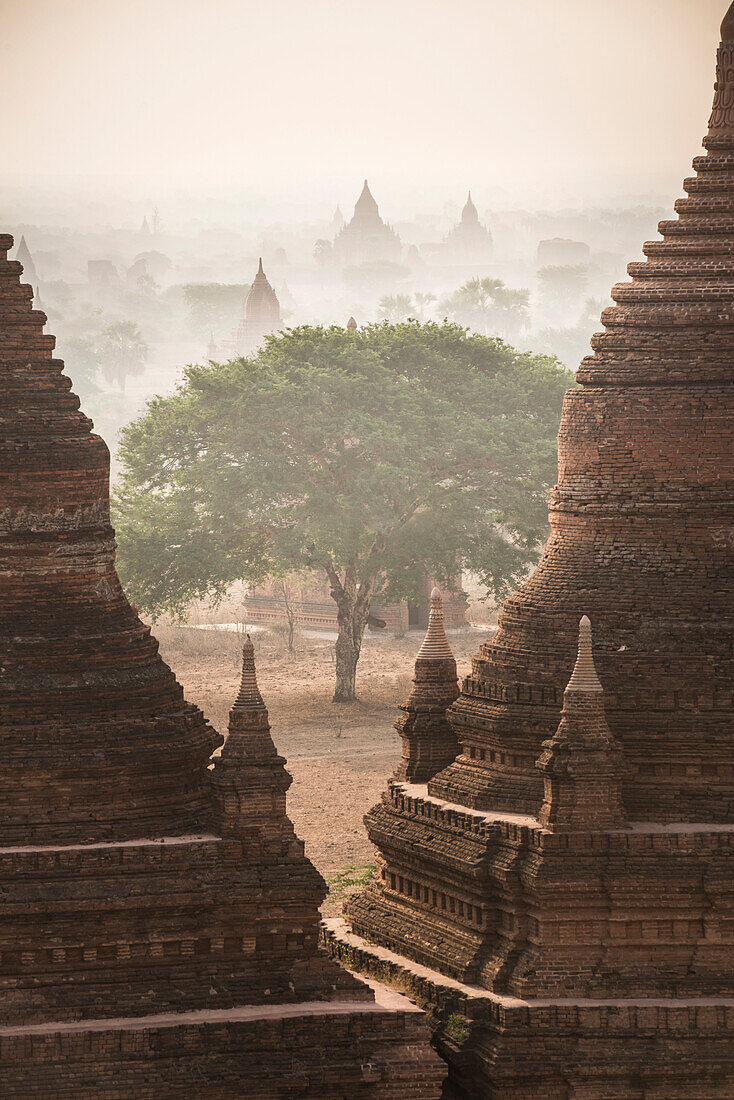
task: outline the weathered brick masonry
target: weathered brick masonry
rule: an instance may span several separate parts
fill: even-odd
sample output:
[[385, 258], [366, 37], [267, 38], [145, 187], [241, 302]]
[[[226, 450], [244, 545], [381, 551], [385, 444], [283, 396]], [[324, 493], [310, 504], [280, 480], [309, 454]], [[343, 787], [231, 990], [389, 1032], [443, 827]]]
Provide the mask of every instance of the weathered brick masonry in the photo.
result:
[[404, 767], [365, 822], [380, 855], [377, 881], [346, 905], [353, 934], [336, 928], [328, 935], [335, 953], [384, 977], [391, 975], [433, 1012], [440, 1048], [451, 1062], [450, 1095], [465, 1100], [623, 1100], [722, 1100], [734, 1097], [734, 302], [734, 5], [723, 24], [711, 127], [674, 221], [661, 223], [662, 240], [645, 245], [646, 262], [630, 264], [631, 281], [613, 288], [613, 306], [565, 401], [559, 436], [559, 479], [550, 501], [551, 534], [539, 567], [502, 609], [497, 634], [482, 646], [448, 716], [460, 746], [454, 761], [419, 784]]
[[114, 567], [114, 535], [109, 522], [109, 454], [80, 410], [28, 286], [20, 284], [21, 264], [6, 260], [13, 237], [0, 235], [0, 857], [0, 1097], [94, 1097], [246, 1096], [250, 1098], [438, 1097], [445, 1069], [429, 1047], [421, 1013], [381, 1008], [370, 988], [346, 974], [318, 950], [319, 907], [326, 885], [307, 859], [286, 814], [285, 797], [290, 780], [271, 740], [267, 712], [257, 689], [251, 644], [245, 647], [242, 689], [231, 713], [229, 738], [212, 767], [209, 757], [222, 740], [184, 695], [146, 627], [124, 597]]

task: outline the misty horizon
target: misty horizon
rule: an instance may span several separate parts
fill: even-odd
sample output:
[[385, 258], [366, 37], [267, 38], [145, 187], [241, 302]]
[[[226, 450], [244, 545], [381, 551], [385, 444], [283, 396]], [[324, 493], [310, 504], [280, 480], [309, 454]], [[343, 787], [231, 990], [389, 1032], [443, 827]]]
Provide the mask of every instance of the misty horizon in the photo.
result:
[[513, 5], [465, 0], [450, 6], [440, 2], [338, 6], [327, 0], [305, 7], [285, 0], [262, 9], [258, 4], [192, 0], [184, 4], [75, 0], [58, 6], [46, 0], [2, 0], [6, 86], [19, 94], [3, 97], [0, 120], [6, 154], [2, 175], [6, 214], [14, 224], [52, 216], [59, 206], [72, 226], [99, 225], [110, 219], [135, 222], [141, 205], [165, 204], [169, 219], [242, 222], [249, 215], [276, 220], [329, 218], [337, 203], [348, 216], [367, 175], [387, 220], [407, 219], [462, 203], [470, 187], [481, 211], [670, 203], [703, 136], [701, 121], [710, 107], [720, 1], [622, 0], [612, 6], [598, 2], [523, 0]]

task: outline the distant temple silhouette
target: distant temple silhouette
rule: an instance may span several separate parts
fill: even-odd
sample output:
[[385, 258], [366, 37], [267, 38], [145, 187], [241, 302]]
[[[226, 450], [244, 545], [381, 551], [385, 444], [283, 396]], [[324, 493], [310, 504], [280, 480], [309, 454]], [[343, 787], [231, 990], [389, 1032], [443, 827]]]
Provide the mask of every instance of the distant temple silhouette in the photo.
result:
[[493, 250], [493, 239], [490, 230], [480, 223], [478, 212], [469, 192], [467, 201], [462, 211], [461, 220], [452, 230], [446, 238], [446, 249], [456, 259], [463, 262], [475, 262], [485, 260], [491, 257]]
[[257, 273], [244, 299], [241, 319], [236, 329], [232, 331], [230, 338], [217, 342], [211, 332], [206, 354], [207, 359], [211, 361], [255, 354], [262, 346], [267, 336], [279, 331], [282, 322], [280, 304], [277, 296], [264, 271], [261, 257]]
[[281, 325], [281, 313], [279, 301], [263, 270], [262, 258], [260, 257], [258, 271], [254, 281], [244, 301], [242, 317], [235, 338], [236, 351], [238, 355], [249, 355], [255, 353], [263, 344], [266, 336], [278, 331]]
[[37, 288], [39, 280], [37, 271], [28, 246], [25, 237], [21, 236], [15, 259], [23, 265], [24, 277], [28, 283]]
[[401, 243], [397, 234], [380, 216], [378, 206], [370, 191], [366, 178], [362, 192], [355, 205], [353, 218], [336, 235], [333, 246], [333, 255], [336, 262], [346, 266], [356, 266], [367, 263], [398, 262], [401, 254]]

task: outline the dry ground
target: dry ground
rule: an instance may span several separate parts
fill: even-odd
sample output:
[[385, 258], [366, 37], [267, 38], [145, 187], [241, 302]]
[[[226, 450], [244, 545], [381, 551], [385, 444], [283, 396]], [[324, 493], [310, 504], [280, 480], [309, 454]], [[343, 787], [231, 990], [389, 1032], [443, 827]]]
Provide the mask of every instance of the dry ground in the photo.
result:
[[[338, 912], [344, 895], [368, 876], [374, 856], [363, 825], [363, 815], [378, 799], [399, 757], [399, 738], [393, 726], [399, 704], [409, 695], [414, 661], [422, 636], [414, 631], [403, 637], [367, 634], [358, 670], [359, 701], [350, 705], [332, 703], [334, 668], [333, 642], [327, 637], [299, 636], [296, 656], [290, 657], [281, 635], [271, 630], [253, 634], [260, 688], [269, 710], [274, 742], [286, 759], [294, 781], [288, 797], [288, 810], [307, 853], [333, 888], [325, 910], [329, 915]], [[190, 701], [197, 704], [219, 732], [226, 732], [229, 709], [237, 691], [240, 668], [241, 636], [233, 632], [156, 624], [153, 630], [160, 642], [162, 657], [172, 666]], [[474, 628], [449, 634], [461, 678], [469, 672], [471, 657], [487, 632]]]

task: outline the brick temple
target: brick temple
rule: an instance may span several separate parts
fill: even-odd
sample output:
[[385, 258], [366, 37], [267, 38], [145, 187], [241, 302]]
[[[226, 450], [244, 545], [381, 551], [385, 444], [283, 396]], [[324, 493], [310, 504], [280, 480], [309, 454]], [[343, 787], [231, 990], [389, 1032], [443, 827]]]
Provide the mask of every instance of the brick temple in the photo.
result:
[[327, 889], [293, 832], [284, 804], [290, 779], [272, 741], [267, 713], [256, 682], [252, 645], [245, 645], [242, 683], [221, 754], [211, 757], [223, 740], [184, 695], [149, 631], [126, 600], [116, 575], [109, 512], [109, 452], [79, 408], [28, 286], [21, 283], [22, 264], [6, 259], [13, 237], [0, 235], [0, 732], [3, 766], [0, 775], [0, 1095], [6, 1100], [46, 1097], [93, 1100], [157, 1096], [246, 1097], [250, 1100], [439, 1097], [445, 1067], [430, 1049], [423, 1015], [404, 999], [357, 981], [337, 967], [317, 946], [320, 904]]
[[[559, 475], [550, 502], [551, 533], [538, 569], [503, 607], [496, 634], [482, 645], [447, 717], [458, 744], [455, 760], [441, 764], [449, 740], [438, 711], [456, 690], [454, 668], [442, 650], [432, 676], [419, 668], [408, 709], [423, 729], [405, 744], [399, 772], [365, 822], [380, 856], [375, 883], [346, 904], [350, 929], [337, 921], [329, 930], [333, 951], [364, 967], [391, 974], [433, 1013], [438, 1047], [451, 1063], [451, 1098], [498, 1100], [731, 1100], [734, 1088], [734, 369], [734, 4], [723, 23], [711, 126], [674, 219], [660, 224], [661, 240], [644, 245], [645, 260], [628, 267], [632, 280], [614, 287], [614, 301], [564, 403], [559, 439]], [[430, 705], [440, 750], [431, 755]]]

